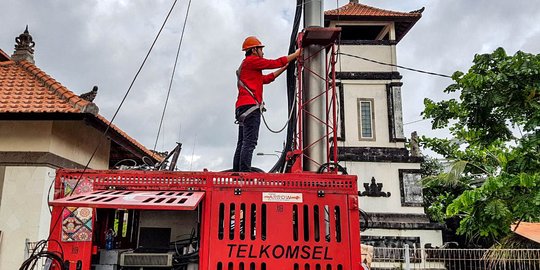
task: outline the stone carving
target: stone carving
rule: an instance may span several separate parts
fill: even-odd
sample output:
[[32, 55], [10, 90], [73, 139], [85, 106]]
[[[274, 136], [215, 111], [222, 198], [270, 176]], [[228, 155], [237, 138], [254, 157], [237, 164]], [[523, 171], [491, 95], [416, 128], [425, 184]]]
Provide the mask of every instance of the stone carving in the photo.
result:
[[411, 133], [410, 147], [411, 151], [411, 156], [415, 157], [419, 157], [422, 156], [421, 153], [419, 145], [419, 139], [416, 131], [415, 131]]
[[391, 193], [389, 192], [384, 192], [382, 191], [383, 185], [382, 183], [376, 183], [376, 181], [374, 177], [373, 176], [371, 180], [371, 184], [369, 183], [365, 183], [363, 184], [365, 189], [366, 190], [359, 195], [359, 196], [378, 197], [390, 197]]
[[94, 102], [93, 101], [97, 95], [98, 87], [99, 86], [94, 86], [92, 90], [90, 92], [84, 93], [80, 95], [80, 98], [86, 100], [90, 102]]
[[402, 169], [404, 170], [399, 170], [400, 186], [402, 206], [411, 206], [418, 207], [423, 205], [423, 197], [421, 181], [421, 174], [419, 170], [406, 170]]
[[33, 39], [28, 30], [28, 26], [27, 25], [25, 30], [19, 37], [15, 38], [16, 43], [15, 48], [16, 51], [21, 50], [26, 50], [31, 53], [35, 52], [34, 51], [33, 47], [35, 46], [35, 42], [33, 42]]
[[12, 60], [17, 61], [27, 61], [34, 64], [34, 54], [33, 56], [35, 43], [32, 37], [29, 33], [27, 25], [25, 30], [22, 34], [15, 38], [16, 43], [15, 46], [15, 50], [11, 58]]

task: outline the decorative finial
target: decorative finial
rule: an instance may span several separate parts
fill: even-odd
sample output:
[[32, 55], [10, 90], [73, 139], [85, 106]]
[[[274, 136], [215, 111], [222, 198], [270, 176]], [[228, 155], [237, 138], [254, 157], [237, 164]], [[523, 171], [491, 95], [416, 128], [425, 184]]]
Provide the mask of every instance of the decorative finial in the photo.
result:
[[33, 42], [33, 39], [28, 30], [28, 25], [26, 25], [25, 31], [14, 40], [16, 41], [15, 50], [26, 50], [30, 52], [31, 53], [35, 52], [34, 51], [33, 47], [35, 46], [35, 42]]
[[423, 8], [417, 10], [411, 11], [408, 13], [415, 14], [422, 14], [425, 9], [425, 7], [421, 7]]
[[92, 90], [89, 92], [81, 94], [80, 97], [81, 98], [90, 102], [93, 102], [97, 94], [98, 90], [98, 86], [94, 86]]
[[420, 149], [419, 138], [416, 131], [411, 132], [410, 147], [411, 156], [415, 157], [419, 157], [422, 156]]
[[350, 3], [359, 4], [359, 0], [350, 0]]
[[28, 29], [28, 25], [27, 24], [25, 30], [22, 34], [15, 38], [16, 43], [15, 46], [15, 51], [13, 55], [12, 56], [12, 60], [18, 61], [25, 60], [34, 63], [34, 59], [33, 57], [35, 42], [34, 42], [32, 37], [29, 33]]

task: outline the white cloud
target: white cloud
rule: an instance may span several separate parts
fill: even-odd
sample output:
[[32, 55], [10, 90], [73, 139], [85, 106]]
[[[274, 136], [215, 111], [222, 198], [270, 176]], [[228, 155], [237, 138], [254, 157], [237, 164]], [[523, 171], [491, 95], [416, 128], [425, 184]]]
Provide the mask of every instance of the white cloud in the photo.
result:
[[[174, 80], [158, 150], [171, 150], [177, 141], [184, 142], [181, 169], [199, 169], [223, 170], [231, 167], [238, 128], [233, 123], [233, 113], [236, 94], [234, 73], [243, 57], [240, 47], [244, 37], [257, 34], [267, 46], [265, 51], [266, 57], [273, 58], [286, 54], [288, 45], [296, 1], [272, 0], [198, 0], [192, 2], [179, 62]], [[42, 1], [21, 0], [5, 2], [0, 33], [0, 47], [9, 54], [13, 52], [14, 40], [28, 24], [35, 41], [36, 65], [76, 93], [88, 92], [94, 84], [100, 87], [96, 101], [102, 114], [110, 119], [119, 104], [161, 25], [173, 1], [159, 0], [140, 0]], [[443, 1], [412, 0], [406, 1], [384, 0], [362, 0], [365, 4], [398, 11], [410, 11], [426, 6], [423, 17], [397, 46], [398, 64], [451, 75], [456, 70], [467, 71], [476, 52], [489, 52], [501, 45], [510, 53], [521, 50], [533, 53], [540, 53], [540, 27], [535, 21], [540, 11], [537, 0], [510, 1], [498, 0], [469, 1], [465, 0]], [[149, 148], [153, 148], [169, 82], [188, 1], [178, 1], [177, 6], [116, 120], [115, 124]], [[423, 97], [439, 100], [446, 97], [441, 92], [451, 81], [447, 79], [399, 70], [403, 77], [404, 123], [420, 119]], [[269, 107], [266, 117], [272, 127], [281, 126], [286, 119], [285, 75], [265, 89], [265, 98]], [[255, 152], [271, 153], [281, 149], [285, 134], [271, 134], [261, 127], [259, 144]], [[407, 134], [416, 129], [421, 134], [440, 134], [430, 130], [429, 120], [404, 126]], [[264, 169], [270, 168], [275, 161], [272, 157], [254, 156], [253, 164]], [[325, 4], [328, 9], [336, 7], [336, 1], [326, 0]], [[339, 0], [340, 7], [348, 1]]]

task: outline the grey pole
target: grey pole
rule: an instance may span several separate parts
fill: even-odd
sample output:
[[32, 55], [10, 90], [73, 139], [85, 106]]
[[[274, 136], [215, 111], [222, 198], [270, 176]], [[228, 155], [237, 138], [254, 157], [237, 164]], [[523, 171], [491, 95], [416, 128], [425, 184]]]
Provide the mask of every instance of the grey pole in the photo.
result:
[[[313, 73], [325, 78], [325, 52], [320, 45], [310, 45], [303, 51], [303, 57], [305, 58], [317, 53], [318, 54], [311, 58], [305, 64], [305, 68], [303, 72], [303, 101], [305, 102], [312, 99], [324, 91], [325, 87], [324, 81], [318, 77]], [[324, 20], [323, 13], [324, 9], [322, 0], [310, 0], [305, 1], [304, 12], [304, 27], [324, 27]], [[303, 147], [310, 145], [323, 137], [325, 133], [325, 126], [308, 114], [304, 113], [303, 120]], [[319, 166], [309, 159], [311, 159], [321, 164], [326, 160], [326, 151], [325, 138], [304, 151], [305, 157], [303, 163], [304, 171], [317, 171]], [[326, 116], [325, 112], [326, 104], [324, 94], [310, 103], [305, 109], [312, 115], [324, 121], [326, 120]]]

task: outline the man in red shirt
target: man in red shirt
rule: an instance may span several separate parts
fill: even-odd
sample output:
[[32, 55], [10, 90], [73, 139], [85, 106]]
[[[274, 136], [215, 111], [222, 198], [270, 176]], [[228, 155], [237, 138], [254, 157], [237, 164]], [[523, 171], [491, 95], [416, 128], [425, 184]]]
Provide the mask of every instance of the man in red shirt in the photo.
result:
[[[238, 83], [238, 95], [235, 114], [239, 127], [238, 139], [233, 164], [233, 171], [240, 172], [247, 172], [251, 171], [252, 154], [257, 144], [263, 100], [263, 84], [269, 84], [287, 68], [287, 64], [298, 57], [300, 53], [298, 50], [292, 54], [273, 60], [265, 59], [263, 51], [264, 46], [256, 37], [250, 36], [245, 39], [242, 46], [242, 50], [245, 51], [245, 58], [237, 71]], [[268, 69], [275, 69], [280, 68], [270, 74], [263, 75], [261, 70]]]

